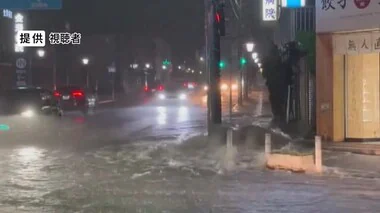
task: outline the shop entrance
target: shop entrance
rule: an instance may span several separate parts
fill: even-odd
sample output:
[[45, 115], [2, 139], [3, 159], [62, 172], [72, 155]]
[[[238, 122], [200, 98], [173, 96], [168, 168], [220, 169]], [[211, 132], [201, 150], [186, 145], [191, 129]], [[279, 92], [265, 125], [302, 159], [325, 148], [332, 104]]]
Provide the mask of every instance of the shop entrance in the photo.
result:
[[380, 70], [380, 58], [379, 53], [363, 53], [359, 54], [353, 55], [344, 54], [344, 66], [345, 108], [345, 137], [347, 141], [378, 140], [380, 140]]

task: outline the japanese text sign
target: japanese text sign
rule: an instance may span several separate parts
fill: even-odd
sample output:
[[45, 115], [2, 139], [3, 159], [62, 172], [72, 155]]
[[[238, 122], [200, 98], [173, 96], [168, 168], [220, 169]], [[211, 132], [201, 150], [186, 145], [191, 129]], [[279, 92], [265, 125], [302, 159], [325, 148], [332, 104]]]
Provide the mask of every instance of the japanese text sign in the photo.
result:
[[349, 31], [362, 30], [375, 29], [380, 27], [380, 22], [378, 21], [380, 18], [380, 0], [316, 0], [316, 33], [330, 32]]
[[276, 21], [278, 18], [278, 0], [263, 0], [262, 3], [262, 9], [263, 17], [263, 21]]
[[369, 53], [380, 52], [380, 32], [375, 32], [371, 33], [358, 33], [344, 34], [340, 34], [334, 35], [334, 53], [337, 54], [346, 54], [350, 55], [359, 54], [364, 54]]

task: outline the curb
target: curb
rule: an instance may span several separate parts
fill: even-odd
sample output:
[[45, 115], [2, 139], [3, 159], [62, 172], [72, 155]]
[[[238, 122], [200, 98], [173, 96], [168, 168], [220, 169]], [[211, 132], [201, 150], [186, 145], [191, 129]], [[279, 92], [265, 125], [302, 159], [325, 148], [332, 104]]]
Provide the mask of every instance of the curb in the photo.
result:
[[376, 144], [372, 144], [354, 143], [324, 143], [322, 148], [325, 150], [337, 151], [342, 152], [350, 152], [356, 154], [373, 155], [380, 156], [380, 145]]

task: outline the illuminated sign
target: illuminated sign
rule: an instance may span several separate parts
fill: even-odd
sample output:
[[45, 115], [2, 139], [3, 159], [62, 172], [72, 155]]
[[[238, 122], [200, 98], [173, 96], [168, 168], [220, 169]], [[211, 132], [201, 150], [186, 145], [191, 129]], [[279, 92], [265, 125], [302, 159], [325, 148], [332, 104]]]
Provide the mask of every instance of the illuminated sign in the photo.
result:
[[276, 21], [278, 18], [278, 0], [263, 0], [262, 3], [263, 22], [264, 21]]
[[3, 17], [5, 17], [10, 19], [14, 18], [13, 17], [12, 11], [11, 11], [7, 9], [3, 9]]
[[24, 30], [24, 16], [20, 14], [16, 14], [14, 18], [15, 26], [15, 52], [20, 53], [24, 52], [24, 47], [17, 44], [18, 38], [16, 38], [18, 34], [18, 32]]
[[305, 5], [305, 0], [282, 0], [281, 5], [282, 7], [293, 8], [297, 8], [304, 7]]

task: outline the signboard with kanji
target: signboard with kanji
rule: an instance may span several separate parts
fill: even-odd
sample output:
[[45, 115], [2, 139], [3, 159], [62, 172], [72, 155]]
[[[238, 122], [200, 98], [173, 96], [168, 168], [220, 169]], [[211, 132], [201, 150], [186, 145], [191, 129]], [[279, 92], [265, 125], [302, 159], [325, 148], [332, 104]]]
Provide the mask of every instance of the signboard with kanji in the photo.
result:
[[276, 21], [278, 18], [278, 0], [262, 0], [262, 12], [263, 18], [262, 16], [263, 21]]
[[316, 0], [316, 33], [350, 31], [363, 30], [376, 29], [380, 28], [380, 22], [377, 20], [380, 20], [380, 0]]
[[374, 32], [370, 33], [360, 33], [340, 34], [334, 35], [333, 39], [334, 41], [334, 53], [337, 54], [349, 54], [347, 55], [364, 54], [371, 53], [380, 52], [380, 32]]

